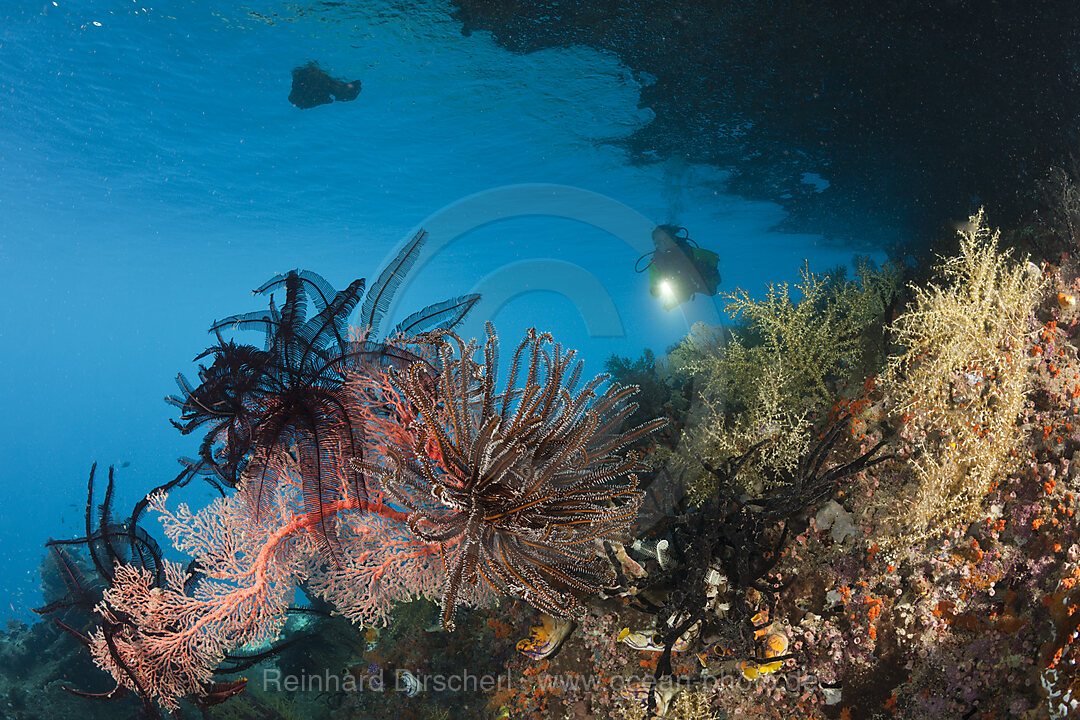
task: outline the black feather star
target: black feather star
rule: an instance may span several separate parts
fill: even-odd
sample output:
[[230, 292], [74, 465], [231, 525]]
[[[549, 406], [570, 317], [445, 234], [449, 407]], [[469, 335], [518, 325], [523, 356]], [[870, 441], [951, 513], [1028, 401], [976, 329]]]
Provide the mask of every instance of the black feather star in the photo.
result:
[[[405, 367], [419, 359], [395, 340], [426, 330], [452, 328], [461, 322], [480, 297], [473, 293], [438, 303], [409, 316], [383, 341], [378, 329], [395, 293], [418, 258], [427, 233], [419, 231], [380, 274], [375, 284], [366, 290], [364, 279], [355, 280], [345, 289], [337, 292], [316, 272], [295, 270], [273, 278], [254, 291], [262, 295], [284, 287], [286, 299], [279, 311], [271, 296], [269, 310], [236, 315], [213, 323], [211, 330], [219, 340], [195, 359], [214, 358], [208, 367], [200, 365], [198, 386], [179, 375], [180, 394], [166, 399], [181, 409], [180, 419], [173, 424], [185, 434], [206, 428], [198, 459], [184, 461], [192, 468], [229, 487], [236, 488], [245, 476], [257, 510], [264, 511], [276, 481], [269, 460], [284, 451], [293, 454], [301, 470], [306, 511], [323, 545], [334, 557], [338, 554], [329, 503], [341, 497], [340, 478], [333, 470], [348, 467], [348, 461], [362, 461], [363, 425], [356, 422], [358, 398], [345, 382], [347, 374], [369, 367]], [[224, 340], [221, 333], [227, 329], [259, 329], [266, 334], [264, 349]], [[362, 474], [354, 473], [346, 490], [358, 500], [367, 499]], [[350, 335], [348, 320], [357, 305], [361, 305], [360, 323]], [[318, 309], [314, 317], [307, 318], [309, 301]]]

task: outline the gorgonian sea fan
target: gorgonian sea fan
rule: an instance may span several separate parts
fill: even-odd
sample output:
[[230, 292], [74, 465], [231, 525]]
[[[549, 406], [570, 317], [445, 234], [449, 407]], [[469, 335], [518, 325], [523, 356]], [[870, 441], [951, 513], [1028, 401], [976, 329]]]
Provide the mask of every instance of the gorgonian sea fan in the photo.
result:
[[418, 354], [438, 357], [436, 363], [418, 363], [389, 375], [381, 405], [405, 414], [394, 422], [370, 423], [382, 435], [381, 462], [364, 461], [363, 470], [379, 477], [391, 499], [409, 511], [408, 525], [417, 538], [440, 545], [445, 575], [442, 621], [450, 630], [463, 590], [489, 588], [502, 595], [516, 597], [553, 616], [568, 617], [581, 612], [580, 598], [614, 584], [614, 572], [602, 551], [602, 540], [623, 540], [637, 515], [643, 496], [634, 473], [645, 467], [627, 446], [666, 423], [661, 418], [627, 429], [624, 422], [638, 407], [630, 399], [637, 389], [610, 383], [604, 374], [579, 387], [582, 364], [547, 335], [530, 330], [513, 355], [506, 389], [497, 391], [498, 339], [489, 323], [482, 364], [473, 359], [479, 349], [446, 329], [417, 336]]

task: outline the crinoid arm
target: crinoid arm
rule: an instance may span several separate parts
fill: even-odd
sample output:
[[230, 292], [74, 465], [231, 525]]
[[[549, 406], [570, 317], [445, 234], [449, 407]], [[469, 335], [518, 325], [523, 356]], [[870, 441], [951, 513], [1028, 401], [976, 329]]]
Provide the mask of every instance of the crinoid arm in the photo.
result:
[[458, 325], [472, 309], [476, 303], [480, 299], [480, 295], [474, 293], [452, 298], [426, 307], [410, 315], [400, 322], [389, 334], [389, 338], [409, 338], [421, 333], [438, 329], [449, 329]]
[[569, 617], [582, 611], [581, 599], [614, 583], [614, 574], [603, 552], [604, 539], [625, 539], [642, 501], [635, 473], [644, 467], [625, 447], [664, 424], [661, 418], [627, 430], [622, 425], [637, 407], [629, 400], [635, 390], [612, 383], [601, 392], [607, 376], [600, 376], [579, 387], [582, 365], [573, 351], [566, 352], [548, 335], [530, 331], [513, 356], [507, 387], [498, 390], [498, 339], [489, 323], [482, 362], [473, 359], [479, 348], [444, 329], [417, 337], [421, 350], [438, 358], [435, 380], [428, 366], [416, 365], [392, 376], [402, 407], [412, 410], [411, 433], [388, 439], [383, 481], [392, 499], [409, 510], [409, 528], [420, 539], [441, 544], [444, 562], [443, 624], [450, 629], [463, 592], [484, 589], [523, 600], [554, 616]]
[[421, 228], [384, 269], [365, 296], [360, 315], [361, 327], [366, 328], [371, 335], [377, 335], [382, 318], [388, 309], [397, 290], [417, 260], [427, 237], [427, 232]]

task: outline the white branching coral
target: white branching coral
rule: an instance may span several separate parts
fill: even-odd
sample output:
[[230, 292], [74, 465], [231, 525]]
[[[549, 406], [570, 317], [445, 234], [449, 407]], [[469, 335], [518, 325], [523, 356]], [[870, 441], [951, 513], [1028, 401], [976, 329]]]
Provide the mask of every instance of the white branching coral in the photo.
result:
[[914, 306], [895, 323], [894, 330], [903, 352], [890, 360], [886, 382], [904, 423], [904, 434], [911, 445], [915, 481], [911, 503], [903, 503], [903, 518], [895, 518], [906, 539], [928, 535], [948, 524], [973, 520], [986, 493], [1010, 469], [1020, 437], [1018, 421], [1033, 374], [1034, 364], [1027, 353], [1034, 309], [1045, 287], [1041, 274], [1033, 264], [1014, 260], [1009, 251], [998, 250], [998, 232], [987, 229], [981, 210], [960, 232], [960, 254], [940, 264], [941, 283], [913, 288]]

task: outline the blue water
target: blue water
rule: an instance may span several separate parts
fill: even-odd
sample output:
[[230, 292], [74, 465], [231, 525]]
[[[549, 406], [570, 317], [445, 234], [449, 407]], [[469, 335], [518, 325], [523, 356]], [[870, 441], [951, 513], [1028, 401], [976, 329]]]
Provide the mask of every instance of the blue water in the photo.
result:
[[[0, 430], [4, 462], [0, 495], [0, 611], [22, 617], [40, 600], [38, 568], [45, 539], [80, 534], [89, 464], [131, 463], [120, 471], [120, 509], [177, 472], [176, 456], [195, 454], [198, 439], [182, 437], [167, 423], [174, 410], [162, 402], [179, 370], [193, 375], [192, 358], [208, 344], [212, 320], [265, 306], [249, 292], [275, 273], [296, 267], [316, 270], [339, 287], [374, 270], [421, 225], [430, 231], [429, 250], [394, 309], [399, 318], [424, 304], [477, 289], [486, 294], [464, 331], [475, 335], [487, 319], [511, 342], [531, 325], [551, 331], [566, 346], [579, 348], [594, 373], [609, 354], [637, 355], [645, 347], [664, 350], [696, 320], [718, 321], [721, 307], [709, 298], [668, 314], [648, 295], [646, 279], [632, 270], [654, 223], [676, 221], [721, 257], [722, 288], [761, 292], [766, 281], [794, 281], [804, 257], [818, 271], [851, 261], [852, 250], [828, 246], [815, 236], [778, 233], [779, 207], [723, 194], [724, 170], [671, 159], [632, 167], [616, 143], [652, 119], [637, 101], [644, 82], [611, 55], [577, 46], [517, 56], [499, 48], [484, 32], [465, 37], [442, 2], [363, 2], [352, 8], [313, 8], [258, 1], [244, 3], [45, 2], [5, 3], [0, 10]], [[292, 68], [315, 59], [335, 77], [361, 80], [364, 89], [355, 101], [299, 110], [288, 102]], [[197, 488], [185, 497], [194, 502], [209, 489]], [[808, 183], [828, 183], [825, 169]]]

